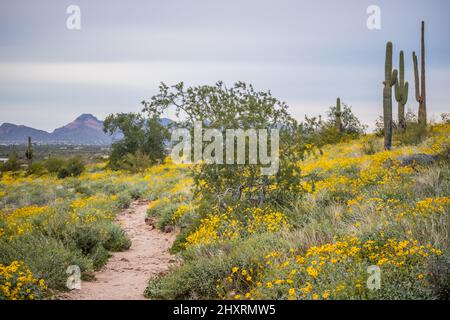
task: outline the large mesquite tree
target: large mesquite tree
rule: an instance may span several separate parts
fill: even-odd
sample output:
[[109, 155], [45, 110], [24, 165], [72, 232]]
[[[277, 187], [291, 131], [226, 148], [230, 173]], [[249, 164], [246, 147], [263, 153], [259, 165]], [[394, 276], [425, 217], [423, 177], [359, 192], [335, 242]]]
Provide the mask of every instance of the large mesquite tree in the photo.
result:
[[265, 166], [261, 163], [251, 164], [247, 161], [243, 164], [216, 164], [198, 163], [193, 168], [193, 174], [196, 187], [196, 194], [201, 194], [203, 198], [210, 197], [213, 201], [218, 200], [221, 205], [232, 202], [247, 201], [253, 205], [261, 205], [269, 201], [281, 202], [284, 197], [294, 196], [300, 190], [298, 161], [303, 155], [303, 145], [300, 137], [297, 122], [287, 113], [287, 105], [273, 97], [270, 92], [263, 92], [255, 91], [251, 85], [240, 82], [229, 88], [224, 83], [219, 82], [212, 86], [206, 85], [186, 88], [182, 82], [170, 87], [162, 83], [157, 94], [148, 101], [143, 102], [144, 110], [150, 117], [159, 116], [169, 108], [174, 108], [179, 119], [178, 125], [193, 130], [194, 121], [201, 121], [203, 130], [208, 129], [217, 129], [225, 136], [225, 129], [240, 129], [244, 130], [253, 129], [280, 129], [280, 162], [279, 169], [274, 175], [268, 176], [261, 175], [261, 168]]

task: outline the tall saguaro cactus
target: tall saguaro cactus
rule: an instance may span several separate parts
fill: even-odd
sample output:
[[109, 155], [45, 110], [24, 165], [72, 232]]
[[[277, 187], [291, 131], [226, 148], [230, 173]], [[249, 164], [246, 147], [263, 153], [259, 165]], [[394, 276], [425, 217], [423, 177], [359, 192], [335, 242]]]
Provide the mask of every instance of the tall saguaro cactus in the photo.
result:
[[25, 156], [28, 161], [28, 168], [30, 171], [32, 164], [33, 158], [33, 154], [31, 138], [29, 135], [28, 140], [28, 144], [27, 149], [25, 153]]
[[398, 122], [400, 130], [404, 131], [406, 129], [405, 112], [405, 106], [407, 102], [408, 98], [408, 82], [405, 82], [404, 61], [404, 55], [403, 51], [400, 51], [399, 64], [399, 81], [395, 85], [395, 98], [398, 103]]
[[341, 115], [342, 117], [341, 107], [341, 103], [340, 98], [337, 98], [336, 104], [335, 119], [336, 130], [340, 132], [342, 131], [342, 120]]
[[398, 70], [392, 70], [392, 64], [393, 46], [391, 42], [388, 42], [386, 46], [385, 71], [385, 76], [383, 92], [383, 108], [384, 130], [384, 146], [386, 150], [390, 150], [392, 145], [392, 88], [397, 82]]
[[419, 104], [418, 117], [419, 124], [425, 126], [427, 122], [426, 99], [425, 61], [425, 39], [424, 41], [425, 35], [425, 24], [422, 20], [421, 31], [421, 77], [419, 82], [418, 60], [415, 52], [413, 52], [414, 73], [415, 81], [415, 91], [416, 99]]

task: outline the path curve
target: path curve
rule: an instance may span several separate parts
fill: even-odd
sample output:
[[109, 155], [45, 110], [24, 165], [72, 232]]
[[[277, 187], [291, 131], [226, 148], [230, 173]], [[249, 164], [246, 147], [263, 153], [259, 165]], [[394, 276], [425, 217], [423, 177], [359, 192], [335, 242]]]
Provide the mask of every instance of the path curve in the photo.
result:
[[126, 251], [113, 253], [107, 264], [100, 271], [95, 273], [95, 281], [82, 282], [81, 290], [74, 290], [69, 293], [64, 295], [61, 299], [78, 300], [140, 300], [145, 299], [143, 294], [149, 279], [167, 270], [170, 264], [175, 262], [174, 258], [167, 252], [175, 239], [175, 233], [165, 233], [153, 228], [145, 223], [146, 211], [148, 203], [138, 201], [131, 204], [130, 208], [120, 213], [117, 217], [118, 223], [120, 223], [132, 242], [130, 249]]

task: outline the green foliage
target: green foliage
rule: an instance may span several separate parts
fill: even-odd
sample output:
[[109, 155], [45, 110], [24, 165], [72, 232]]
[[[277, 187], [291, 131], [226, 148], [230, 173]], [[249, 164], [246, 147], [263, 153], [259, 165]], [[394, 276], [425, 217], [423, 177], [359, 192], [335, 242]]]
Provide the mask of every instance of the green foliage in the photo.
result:
[[133, 200], [137, 200], [143, 198], [145, 195], [145, 189], [146, 189], [145, 185], [134, 185], [129, 188], [129, 190], [128, 190], [130, 195]]
[[76, 177], [80, 175], [85, 169], [84, 162], [80, 159], [82, 158], [74, 157], [64, 162], [64, 165], [59, 169], [58, 174], [57, 173], [58, 178], [63, 179], [69, 177]]
[[47, 284], [51, 288], [61, 290], [67, 290], [66, 285], [67, 278], [66, 269], [71, 265], [76, 265], [80, 267], [84, 278], [89, 278], [93, 269], [92, 261], [83, 255], [80, 251], [69, 248], [63, 244], [60, 240], [49, 238], [39, 234], [32, 234], [12, 241], [8, 241], [4, 238], [0, 238], [0, 263], [8, 264], [16, 260], [20, 260], [25, 262], [37, 278], [44, 278]]
[[108, 223], [103, 225], [103, 229], [108, 234], [102, 246], [107, 250], [114, 252], [124, 251], [129, 249], [131, 245], [131, 241], [125, 233], [123, 229], [119, 226], [115, 224]]
[[[202, 121], [203, 129], [217, 129], [224, 135], [226, 129], [280, 129], [280, 154], [284, 155], [278, 173], [267, 178], [261, 175], [262, 164], [248, 165], [248, 155], [246, 151], [246, 164], [198, 164], [192, 172], [196, 186], [195, 193], [200, 194], [212, 201], [233, 202], [241, 200], [258, 204], [275, 199], [275, 193], [282, 192], [286, 196], [298, 192], [298, 188], [291, 188], [298, 185], [300, 175], [294, 172], [299, 170], [294, 166], [288, 165], [302, 159], [304, 146], [302, 139], [296, 139], [297, 131], [296, 121], [287, 113], [287, 105], [272, 96], [270, 92], [256, 92], [253, 87], [242, 82], [237, 83], [231, 88], [227, 88], [221, 81], [212, 86], [207, 85], [185, 88], [182, 82], [171, 87], [161, 83], [159, 93], [151, 98], [148, 102], [144, 102], [144, 112], [148, 113], [150, 117], [158, 117], [169, 108], [174, 107], [178, 116], [182, 116], [187, 121], [181, 121], [180, 126], [193, 130], [193, 121]], [[250, 190], [243, 199], [242, 189]], [[279, 190], [270, 187], [278, 184]], [[281, 185], [290, 186], [286, 189], [280, 188]]]
[[406, 121], [406, 129], [402, 131], [397, 132], [395, 136], [396, 143], [400, 145], [417, 145], [426, 139], [429, 133], [429, 129], [426, 127], [414, 121]]
[[121, 164], [121, 168], [130, 172], [135, 173], [143, 172], [150, 166], [152, 162], [151, 161], [150, 156], [141, 152], [142, 151], [137, 151], [136, 153], [132, 154], [130, 153], [126, 154], [122, 160]]
[[62, 169], [65, 163], [64, 159], [57, 157], [49, 157], [43, 164], [46, 169], [49, 173], [56, 174]]
[[276, 234], [265, 234], [263, 235], [256, 235], [242, 242], [229, 242], [225, 248], [214, 247], [200, 248], [194, 248], [184, 253], [184, 264], [165, 276], [160, 276], [150, 281], [145, 293], [146, 298], [159, 299], [219, 299], [219, 293], [216, 287], [217, 279], [221, 279], [227, 276], [233, 266], [249, 268], [254, 267], [263, 260], [265, 255], [277, 248], [282, 248], [287, 249], [287, 245], [285, 241]]
[[20, 168], [20, 164], [17, 153], [14, 149], [9, 155], [8, 161], [2, 165], [2, 171], [18, 171]]
[[157, 218], [157, 220], [156, 227], [161, 230], [163, 230], [165, 226], [171, 225], [174, 223], [173, 216], [174, 212], [178, 209], [179, 204], [175, 202], [169, 202], [167, 203], [163, 202], [156, 206], [147, 210], [147, 215], [148, 217]]
[[132, 201], [132, 198], [129, 192], [128, 191], [124, 191], [119, 193], [118, 193], [117, 197], [118, 205], [121, 209], [125, 209], [129, 208]]
[[[106, 221], [88, 224], [83, 224], [67, 225], [63, 215], [55, 215], [48, 226], [44, 228], [41, 232], [51, 238], [59, 239], [68, 249], [76, 252], [80, 252], [83, 256], [89, 258], [93, 265], [94, 269], [99, 269], [106, 263], [109, 257], [108, 251], [122, 251], [128, 249], [131, 244], [130, 240], [119, 226], [110, 221]], [[62, 207], [58, 210], [64, 210]]]
[[44, 164], [40, 162], [35, 162], [33, 163], [32, 163], [28, 170], [28, 173], [31, 174], [38, 176], [40, 176], [46, 173], [46, 170]]
[[441, 259], [434, 261], [430, 267], [430, 274], [427, 280], [431, 283], [434, 298], [436, 299], [449, 301], [450, 297], [450, 257], [447, 256]]
[[340, 114], [340, 132], [345, 133], [343, 134], [351, 135], [355, 138], [364, 133], [368, 126], [362, 124], [356, 116], [352, 111], [352, 107], [342, 103], [343, 109], [338, 111], [337, 107], [331, 107], [327, 113], [328, 118], [327, 127], [332, 127], [332, 123], [334, 122], [336, 112]]
[[442, 113], [441, 116], [442, 122], [446, 124], [450, 123], [450, 113]]
[[122, 168], [134, 172], [142, 171], [151, 165], [162, 161], [166, 155], [164, 144], [169, 137], [167, 129], [160, 124], [158, 117], [145, 118], [142, 114], [134, 113], [120, 113], [109, 115], [104, 122], [104, 131], [110, 134], [114, 134], [118, 132], [123, 133], [123, 138], [117, 142], [113, 143], [110, 158], [110, 166], [114, 169], [118, 169]]
[[373, 135], [369, 135], [365, 137], [364, 138], [362, 144], [362, 152], [367, 155], [372, 155], [383, 150], [382, 142], [381, 144], [379, 138]]
[[[343, 108], [344, 109], [338, 112], [336, 106], [331, 106], [327, 112], [327, 119], [323, 121], [321, 116], [308, 118], [310, 117], [305, 116], [305, 120], [300, 124], [301, 128], [301, 137], [306, 143], [311, 144], [317, 147], [321, 147], [328, 144], [333, 144], [357, 138], [365, 132], [368, 126], [362, 124], [352, 111], [352, 108], [342, 103]], [[340, 113], [340, 130], [337, 129], [336, 120], [336, 114]]]

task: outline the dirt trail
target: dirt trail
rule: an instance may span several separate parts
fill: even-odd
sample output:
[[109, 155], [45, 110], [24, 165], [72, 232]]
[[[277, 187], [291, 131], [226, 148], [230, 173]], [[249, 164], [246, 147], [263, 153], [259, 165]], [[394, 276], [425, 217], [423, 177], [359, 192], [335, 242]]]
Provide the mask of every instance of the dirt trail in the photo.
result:
[[175, 238], [175, 233], [163, 233], [147, 225], [145, 222], [147, 203], [135, 202], [129, 208], [118, 215], [117, 219], [133, 243], [128, 251], [114, 253], [104, 268], [95, 274], [96, 280], [89, 282], [82, 281], [81, 290], [74, 290], [63, 297], [63, 299], [78, 300], [138, 300], [145, 299], [143, 294], [149, 279], [168, 269], [169, 265], [174, 262], [173, 257], [167, 252]]

